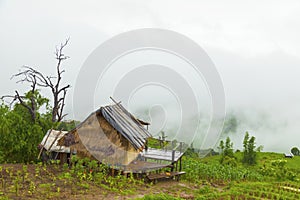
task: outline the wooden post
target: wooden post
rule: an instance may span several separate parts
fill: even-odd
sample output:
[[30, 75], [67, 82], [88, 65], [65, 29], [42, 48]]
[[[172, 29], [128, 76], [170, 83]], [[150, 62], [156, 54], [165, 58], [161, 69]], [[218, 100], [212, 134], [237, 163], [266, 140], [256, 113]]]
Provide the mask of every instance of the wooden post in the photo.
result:
[[145, 146], [145, 150], [147, 153], [148, 149], [148, 140], [146, 140]]
[[183, 170], [182, 169], [182, 157], [180, 157], [179, 162], [180, 162], [179, 171]]
[[48, 153], [50, 151], [53, 145], [56, 141], [62, 132], [62, 131], [61, 129], [53, 141], [48, 150]]
[[174, 162], [175, 158], [175, 150], [172, 150], [172, 164]]
[[41, 148], [40, 152], [39, 152], [37, 160], [38, 158], [39, 160], [41, 155], [45, 145], [52, 131], [52, 128], [51, 128], [48, 135], [47, 136], [45, 141]]

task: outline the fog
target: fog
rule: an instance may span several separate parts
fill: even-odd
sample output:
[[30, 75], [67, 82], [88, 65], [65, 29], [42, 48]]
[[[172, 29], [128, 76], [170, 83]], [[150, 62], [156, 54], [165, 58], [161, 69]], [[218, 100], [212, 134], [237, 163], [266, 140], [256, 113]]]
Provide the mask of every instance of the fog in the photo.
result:
[[[129, 93], [130, 99], [126, 94], [114, 97], [125, 104], [127, 108], [137, 116], [152, 123], [151, 132], [156, 135], [163, 130], [172, 138], [176, 137], [176, 131], [182, 126], [186, 134], [197, 126], [197, 131], [193, 134], [196, 147], [206, 148], [210, 147], [205, 144], [206, 132], [210, 124], [212, 106], [209, 92], [205, 85], [204, 79], [194, 77], [192, 72], [185, 69], [184, 65], [166, 55], [155, 55], [150, 52], [141, 55], [133, 54], [118, 64], [126, 67], [121, 69], [116, 63], [106, 77], [96, 83], [93, 105], [84, 106], [85, 96], [80, 100], [84, 103], [73, 109], [73, 94], [80, 71], [88, 56], [101, 44], [117, 34], [139, 28], [159, 28], [173, 30], [186, 36], [196, 42], [204, 49], [215, 65], [222, 80], [226, 99], [226, 116], [234, 115], [238, 122], [236, 130], [222, 135], [221, 139], [229, 135], [234, 143], [234, 147], [240, 149], [245, 130], [256, 137], [257, 145], [264, 145], [264, 151], [288, 152], [294, 145], [300, 147], [300, 90], [300, 37], [300, 1], [253, 1], [249, 2], [229, 1], [224, 2], [220, 1], [207, 2], [203, 1], [151, 1], [147, 2], [135, 1], [79, 1], [75, 3], [71, 1], [27, 1], [1, 0], [0, 5], [0, 60], [1, 74], [0, 95], [13, 94], [15, 89], [25, 92], [29, 86], [25, 84], [17, 84], [9, 78], [18, 71], [22, 65], [30, 65], [47, 74], [54, 74], [55, 59], [53, 54], [56, 46], [70, 36], [70, 43], [64, 52], [71, 57], [63, 65], [66, 71], [63, 78], [63, 83], [69, 83], [73, 86], [68, 93], [65, 112], [69, 114], [67, 119], [83, 120], [88, 114], [102, 105], [111, 103], [109, 97], [114, 95], [113, 87], [130, 71], [143, 64], [149, 64], [146, 58], [157, 59], [156, 64], [164, 64], [185, 78], [195, 94], [196, 109], [182, 120], [180, 105], [173, 94], [161, 87], [151, 86]], [[42, 90], [43, 95], [50, 97], [50, 91]], [[216, 144], [220, 138], [214, 138]]]

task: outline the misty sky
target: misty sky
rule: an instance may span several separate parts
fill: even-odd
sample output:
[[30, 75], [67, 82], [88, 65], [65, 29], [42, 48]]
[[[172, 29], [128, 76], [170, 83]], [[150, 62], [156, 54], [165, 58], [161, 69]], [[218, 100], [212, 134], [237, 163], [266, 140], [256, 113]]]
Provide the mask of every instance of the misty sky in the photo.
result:
[[[18, 71], [22, 65], [32, 66], [47, 74], [53, 74], [55, 63], [54, 54], [55, 46], [70, 36], [70, 43], [64, 52], [71, 57], [64, 64], [65, 71], [64, 82], [74, 85], [80, 69], [86, 59], [93, 50], [103, 42], [117, 34], [139, 28], [158, 28], [169, 29], [185, 35], [199, 44], [208, 54], [214, 63], [223, 81], [225, 92], [227, 113], [235, 113], [241, 120], [234, 141], [240, 149], [239, 144], [246, 130], [257, 137], [258, 145], [264, 145], [264, 151], [289, 151], [292, 146], [300, 146], [300, 54], [300, 4], [299, 0], [283, 1], [203, 1], [196, 0], [186, 1], [167, 0], [163, 1], [118, 0], [108, 1], [65, 1], [32, 1], [0, 0], [0, 64], [1, 68], [0, 79], [0, 95], [12, 94], [16, 88], [24, 92], [28, 86], [17, 84], [9, 78]], [[68, 92], [66, 112], [73, 116], [72, 102], [73, 88]], [[110, 102], [108, 98], [99, 100], [99, 104]], [[83, 113], [90, 113], [92, 110], [84, 110]]]

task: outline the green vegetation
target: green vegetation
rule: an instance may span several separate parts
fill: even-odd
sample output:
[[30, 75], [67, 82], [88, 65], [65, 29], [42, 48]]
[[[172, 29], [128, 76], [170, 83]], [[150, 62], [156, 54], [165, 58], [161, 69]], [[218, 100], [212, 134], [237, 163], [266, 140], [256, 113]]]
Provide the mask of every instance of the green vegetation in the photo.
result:
[[144, 184], [143, 180], [134, 178], [132, 173], [127, 176], [127, 177], [116, 171], [112, 173], [106, 165], [99, 165], [96, 160], [91, 161], [87, 159], [79, 160], [74, 156], [70, 167], [66, 164], [62, 166], [57, 164], [48, 165], [41, 163], [27, 165], [23, 164], [6, 164], [0, 166], [0, 199], [6, 198], [11, 199], [20, 198], [45, 199], [55, 199], [62, 195], [75, 195], [73, 196], [81, 195], [85, 195], [95, 190], [101, 191], [101, 195], [105, 197], [111, 194], [117, 194], [124, 196], [134, 194], [136, 190], [139, 186]]
[[161, 181], [154, 185], [144, 182], [143, 178], [135, 176], [134, 174], [122, 175], [116, 170], [109, 169], [108, 167], [86, 159], [81, 160], [74, 156], [71, 165], [54, 163], [46, 165], [42, 163], [30, 164], [8, 164], [0, 165], [0, 199], [56, 199], [64, 196], [69, 198], [90, 199], [111, 199], [125, 197], [132, 199], [240, 199], [287, 199], [291, 200], [300, 198], [300, 182], [299, 169], [300, 159], [284, 159], [282, 154], [273, 153], [257, 152], [257, 165], [245, 165], [241, 162], [243, 157], [243, 152], [233, 153], [238, 161], [236, 166], [224, 165], [219, 162], [221, 155], [207, 157], [202, 159], [188, 156], [183, 157], [183, 169], [187, 173], [181, 177], [180, 182], [170, 180], [167, 182]]
[[24, 102], [27, 106], [31, 103], [30, 99], [33, 98], [37, 99], [35, 107], [37, 111], [39, 111], [42, 107], [46, 108], [46, 112], [43, 113], [37, 112], [36, 111], [34, 121], [32, 118], [26, 107], [20, 104], [15, 104], [11, 110], [7, 105], [2, 104], [0, 106], [0, 163], [6, 162], [8, 163], [12, 163], [16, 162], [21, 163], [26, 163], [35, 160], [37, 156], [38, 152], [37, 146], [42, 139], [44, 135], [48, 129], [49, 129], [56, 124], [51, 122], [51, 115], [48, 111], [48, 100], [40, 95], [36, 90], [34, 94], [31, 91], [27, 93], [26, 92]]
[[244, 149], [243, 153], [243, 157], [242, 162], [245, 164], [252, 165], [256, 164], [256, 158], [255, 143], [255, 138], [253, 135], [250, 139], [249, 137], [250, 137], [248, 132], [246, 132], [243, 143]]
[[224, 165], [236, 166], [237, 165], [236, 161], [236, 157], [234, 155], [233, 148], [233, 144], [230, 139], [231, 138], [227, 137], [225, 142], [225, 146], [223, 140], [220, 141], [220, 143], [219, 147], [221, 151], [221, 156], [220, 163]]
[[258, 181], [263, 180], [262, 175], [255, 170], [247, 168], [241, 166], [235, 167], [231, 165], [223, 165], [219, 163], [204, 162], [200, 159], [195, 159], [185, 158], [184, 162], [184, 166], [183, 168], [187, 173], [183, 178], [189, 182], [200, 183], [204, 180], [209, 182], [213, 182], [219, 184], [226, 184], [232, 181]]
[[72, 120], [70, 121], [64, 121], [60, 122], [57, 128], [59, 130], [69, 131], [75, 128], [76, 126], [77, 125], [81, 122], [79, 121]]
[[[75, 121], [67, 122], [52, 122], [52, 111], [49, 105], [49, 100], [41, 95], [37, 89], [34, 92], [30, 91], [23, 96], [22, 103], [16, 103], [11, 108], [3, 103], [0, 106], [0, 163], [24, 163], [37, 162], [38, 146], [47, 131], [52, 128], [62, 130], [70, 130], [75, 127]], [[33, 110], [29, 113], [28, 109]]]

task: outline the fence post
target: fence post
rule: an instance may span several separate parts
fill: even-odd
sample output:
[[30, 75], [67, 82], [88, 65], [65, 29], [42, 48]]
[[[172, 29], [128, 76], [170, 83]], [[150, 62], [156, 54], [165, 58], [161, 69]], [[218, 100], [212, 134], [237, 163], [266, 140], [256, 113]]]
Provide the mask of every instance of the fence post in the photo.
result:
[[172, 164], [174, 162], [175, 158], [175, 150], [172, 150]]

